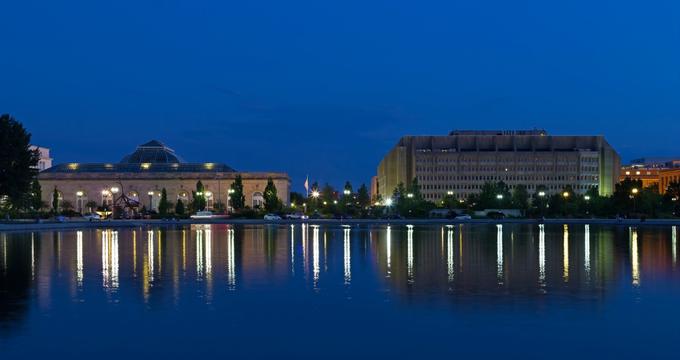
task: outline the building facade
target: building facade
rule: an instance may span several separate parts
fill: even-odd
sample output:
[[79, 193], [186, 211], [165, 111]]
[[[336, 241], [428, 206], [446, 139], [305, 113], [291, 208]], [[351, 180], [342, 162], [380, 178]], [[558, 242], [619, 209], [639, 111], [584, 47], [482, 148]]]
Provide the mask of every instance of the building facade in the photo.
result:
[[680, 183], [680, 167], [672, 168], [659, 171], [659, 193], [664, 194], [668, 191], [668, 186], [672, 183]]
[[383, 196], [390, 196], [399, 183], [409, 184], [415, 177], [426, 200], [436, 201], [450, 193], [459, 199], [466, 199], [470, 194], [479, 193], [484, 183], [504, 181], [512, 189], [519, 185], [525, 185], [530, 193], [541, 187], [549, 194], [557, 193], [569, 185], [576, 193], [583, 194], [596, 187], [603, 196], [613, 193], [615, 183], [619, 180], [620, 157], [602, 136], [550, 136], [544, 130], [508, 131], [473, 131], [453, 131], [447, 136], [404, 136], [379, 164], [377, 172], [377, 192]]
[[627, 179], [638, 180], [642, 182], [642, 187], [646, 188], [650, 187], [659, 188], [659, 175], [663, 168], [653, 167], [643, 167], [632, 165], [634, 166], [623, 166], [620, 171], [619, 182], [621, 182]]
[[196, 191], [196, 186], [199, 179], [204, 186], [208, 209], [212, 209], [219, 202], [230, 208], [229, 189], [238, 174], [242, 177], [246, 206], [257, 208], [264, 204], [263, 194], [269, 178], [273, 180], [280, 200], [285, 206], [289, 204], [290, 179], [286, 173], [274, 172], [238, 172], [225, 164], [215, 163], [185, 163], [172, 149], [157, 141], [152, 141], [138, 147], [133, 153], [125, 157], [118, 163], [73, 163], [59, 164], [40, 172], [38, 178], [43, 190], [43, 201], [52, 204], [53, 190], [57, 190], [60, 201], [69, 201], [75, 210], [82, 213], [89, 210], [87, 204], [92, 201], [100, 206], [108, 206], [123, 194], [148, 209], [157, 210], [160, 202], [162, 188], [166, 190], [168, 200], [174, 204], [180, 199], [186, 204], [192, 200], [192, 191]]

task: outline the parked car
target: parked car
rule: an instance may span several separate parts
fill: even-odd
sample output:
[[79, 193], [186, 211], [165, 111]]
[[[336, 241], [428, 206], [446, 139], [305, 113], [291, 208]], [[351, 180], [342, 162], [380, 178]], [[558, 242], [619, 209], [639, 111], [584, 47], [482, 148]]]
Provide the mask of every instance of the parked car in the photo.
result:
[[470, 220], [473, 218], [469, 215], [465, 214], [461, 215], [459, 215], [454, 218], [457, 220]]
[[283, 219], [279, 216], [280, 215], [270, 213], [265, 215], [264, 216], [264, 220], [269, 221], [275, 221]]
[[286, 215], [287, 220], [288, 219], [297, 220], [303, 219], [301, 220], [308, 219], [308, 216], [300, 212], [295, 212], [297, 213], [291, 213]]
[[83, 218], [91, 222], [94, 221], [99, 221], [102, 219], [100, 215], [96, 213], [89, 213], [84, 215], [83, 214]]
[[215, 214], [211, 211], [200, 211], [195, 214], [190, 216], [191, 219], [222, 219], [227, 218], [230, 216], [226, 214]]

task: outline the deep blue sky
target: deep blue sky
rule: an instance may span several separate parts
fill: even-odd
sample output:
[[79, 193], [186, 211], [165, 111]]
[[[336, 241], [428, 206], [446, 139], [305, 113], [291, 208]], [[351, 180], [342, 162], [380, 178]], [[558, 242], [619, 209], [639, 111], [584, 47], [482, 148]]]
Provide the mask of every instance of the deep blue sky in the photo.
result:
[[626, 160], [639, 156], [680, 155], [680, 1], [596, 0], [547, 1], [543, 0], [391, 1], [56, 1], [1, 1], [0, 6], [0, 113], [11, 113], [29, 128], [36, 143], [51, 147], [57, 162], [117, 161], [138, 144], [154, 138], [164, 141], [189, 161], [220, 161], [242, 170], [272, 170], [289, 172], [299, 192], [306, 173], [323, 183], [369, 182], [381, 157], [403, 134], [444, 134], [455, 128], [545, 128], [553, 134], [604, 134]]

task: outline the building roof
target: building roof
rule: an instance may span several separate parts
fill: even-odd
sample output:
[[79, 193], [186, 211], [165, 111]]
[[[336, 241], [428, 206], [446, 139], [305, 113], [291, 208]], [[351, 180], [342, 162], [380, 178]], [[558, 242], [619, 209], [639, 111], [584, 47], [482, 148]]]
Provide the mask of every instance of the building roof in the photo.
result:
[[120, 163], [73, 163], [59, 164], [43, 171], [41, 174], [68, 173], [179, 173], [223, 173], [235, 172], [234, 169], [227, 165], [219, 163], [186, 163], [170, 148], [161, 142], [156, 140], [152, 140], [137, 147], [135, 151], [122, 159]]
[[149, 163], [153, 164], [157, 164], [161, 163], [165, 164], [174, 163], [182, 163], [184, 162], [180, 157], [176, 155], [174, 150], [168, 147], [160, 141], [153, 140], [137, 147], [137, 149], [132, 153], [123, 158], [120, 163], [135, 164]]

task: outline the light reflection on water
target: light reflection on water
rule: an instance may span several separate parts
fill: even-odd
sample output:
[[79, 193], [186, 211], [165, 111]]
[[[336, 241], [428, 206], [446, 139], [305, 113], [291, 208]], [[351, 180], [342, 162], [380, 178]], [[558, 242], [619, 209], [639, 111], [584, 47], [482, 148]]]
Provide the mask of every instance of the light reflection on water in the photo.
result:
[[[1, 328], [16, 329], [11, 324], [26, 322], [26, 329], [49, 320], [50, 316], [31, 317], [29, 309], [35, 308], [53, 315], [74, 303], [104, 309], [114, 303], [127, 311], [133, 311], [138, 303], [152, 309], [165, 309], [166, 304], [172, 304], [173, 309], [194, 310], [206, 305], [235, 304], [242, 296], [241, 311], [255, 311], [250, 302], [273, 306], [281, 302], [299, 311], [316, 308], [328, 302], [351, 301], [380, 308], [396, 303], [412, 309], [427, 308], [454, 314], [474, 305], [493, 307], [499, 304], [519, 304], [526, 309], [541, 309], [554, 300], [571, 308], [589, 302], [601, 304], [614, 299], [640, 298], [647, 291], [679, 282], [680, 274], [676, 273], [677, 249], [677, 227], [607, 227], [591, 225], [460, 225], [324, 226], [296, 224], [257, 226], [196, 225], [190, 227], [87, 230], [0, 234], [0, 293], [10, 295], [0, 298], [1, 304], [0, 319]], [[0, 332], [0, 338], [10, 336], [15, 330]]]

